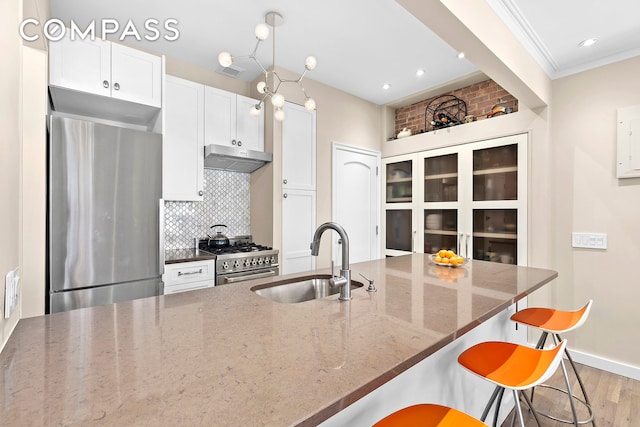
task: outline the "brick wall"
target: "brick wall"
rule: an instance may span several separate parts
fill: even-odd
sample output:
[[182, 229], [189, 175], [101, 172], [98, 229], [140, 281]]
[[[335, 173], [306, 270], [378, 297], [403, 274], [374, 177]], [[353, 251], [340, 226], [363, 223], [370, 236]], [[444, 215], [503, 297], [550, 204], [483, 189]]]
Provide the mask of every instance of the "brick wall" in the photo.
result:
[[[395, 136], [405, 127], [410, 129], [413, 134], [425, 132], [425, 111], [430, 102], [439, 96], [446, 95], [453, 95], [465, 101], [467, 106], [467, 115], [475, 116], [475, 120], [482, 120], [487, 118], [487, 114], [491, 112], [493, 107], [500, 102], [504, 102], [506, 107], [513, 108], [514, 113], [518, 108], [518, 100], [492, 80], [488, 80], [483, 82], [478, 83], [453, 91], [442, 94], [411, 105], [396, 109], [395, 116]], [[428, 125], [427, 131], [431, 130], [431, 126]], [[428, 120], [429, 122], [433, 119], [429, 116]]]

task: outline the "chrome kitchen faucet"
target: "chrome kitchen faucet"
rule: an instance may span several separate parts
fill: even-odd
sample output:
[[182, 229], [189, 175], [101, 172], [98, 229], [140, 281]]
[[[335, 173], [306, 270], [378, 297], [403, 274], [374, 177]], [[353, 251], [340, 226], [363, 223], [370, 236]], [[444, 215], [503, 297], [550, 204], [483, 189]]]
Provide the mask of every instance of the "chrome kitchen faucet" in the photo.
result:
[[340, 287], [340, 293], [339, 300], [343, 301], [347, 301], [351, 299], [351, 273], [349, 267], [349, 242], [347, 234], [342, 226], [333, 222], [328, 222], [319, 226], [316, 230], [314, 234], [313, 240], [310, 246], [312, 256], [318, 256], [321, 237], [324, 231], [328, 229], [332, 229], [337, 232], [342, 240], [342, 267], [340, 271], [341, 276], [333, 277], [333, 268], [331, 275], [330, 282], [332, 285]]

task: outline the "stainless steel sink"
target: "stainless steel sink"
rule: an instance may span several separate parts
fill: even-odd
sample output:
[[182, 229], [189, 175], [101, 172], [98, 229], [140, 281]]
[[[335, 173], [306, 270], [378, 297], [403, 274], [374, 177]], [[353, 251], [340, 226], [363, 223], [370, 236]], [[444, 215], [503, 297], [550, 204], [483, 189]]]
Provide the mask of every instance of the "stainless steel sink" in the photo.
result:
[[[250, 289], [261, 297], [267, 298], [280, 303], [297, 303], [326, 297], [336, 294], [340, 292], [340, 288], [336, 286], [332, 286], [329, 281], [331, 276], [327, 275], [321, 275], [290, 279], [280, 282], [254, 286]], [[363, 287], [362, 283], [351, 280], [351, 290]]]

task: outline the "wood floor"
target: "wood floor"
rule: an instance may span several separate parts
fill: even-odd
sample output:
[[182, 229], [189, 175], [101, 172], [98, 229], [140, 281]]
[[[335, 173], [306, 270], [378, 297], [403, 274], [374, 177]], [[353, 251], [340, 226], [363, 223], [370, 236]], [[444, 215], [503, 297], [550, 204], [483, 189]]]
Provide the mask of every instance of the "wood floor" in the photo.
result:
[[[584, 383], [595, 414], [595, 423], [597, 427], [640, 427], [640, 381], [638, 381], [583, 365], [575, 364]], [[533, 404], [537, 411], [550, 413], [559, 418], [572, 419], [571, 410], [568, 400], [565, 395], [550, 389], [536, 388]], [[567, 369], [573, 393], [582, 398], [579, 385], [568, 362], [566, 362]], [[526, 427], [537, 426], [536, 421], [523, 403], [523, 413]], [[565, 388], [561, 368], [548, 383], [561, 388]], [[540, 417], [542, 427], [566, 427], [567, 425], [544, 417]], [[587, 410], [578, 401], [577, 406], [578, 416], [581, 420], [586, 418]], [[504, 422], [503, 427], [510, 427], [512, 414]], [[492, 413], [487, 419], [489, 425], [492, 421]], [[593, 424], [582, 424], [589, 427]], [[519, 426], [517, 419], [515, 425]]]

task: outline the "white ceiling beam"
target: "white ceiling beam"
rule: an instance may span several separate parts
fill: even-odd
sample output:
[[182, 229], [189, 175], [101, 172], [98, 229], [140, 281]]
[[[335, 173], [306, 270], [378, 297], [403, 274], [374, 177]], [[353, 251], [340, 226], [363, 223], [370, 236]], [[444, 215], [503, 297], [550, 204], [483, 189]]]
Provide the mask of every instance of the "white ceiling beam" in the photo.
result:
[[547, 106], [551, 100], [551, 81], [543, 69], [533, 58], [493, 10], [485, 1], [471, 0], [395, 0], [457, 51], [464, 52], [467, 59], [526, 106], [532, 109]]

